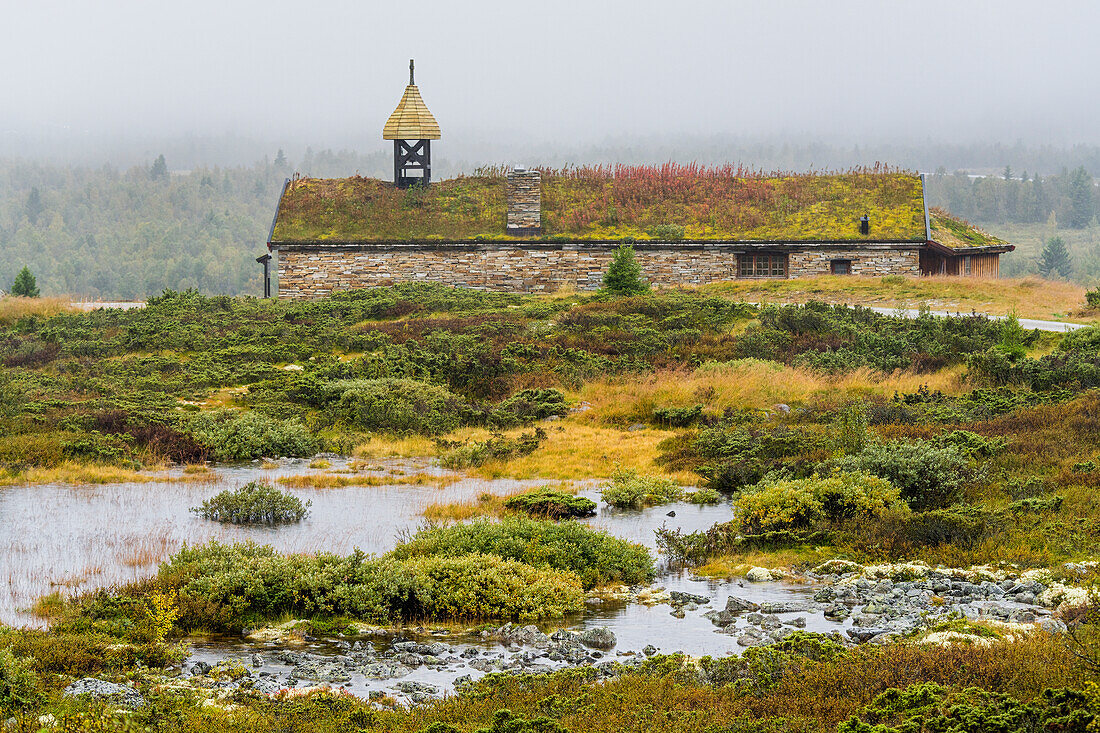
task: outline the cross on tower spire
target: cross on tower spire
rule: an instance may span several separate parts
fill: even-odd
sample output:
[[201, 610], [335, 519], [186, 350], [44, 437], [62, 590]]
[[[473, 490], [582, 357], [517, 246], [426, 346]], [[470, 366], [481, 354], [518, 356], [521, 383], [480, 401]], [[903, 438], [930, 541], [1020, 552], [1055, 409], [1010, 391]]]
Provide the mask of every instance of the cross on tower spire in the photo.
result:
[[410, 58], [409, 67], [410, 76], [409, 79], [409, 85], [415, 85], [414, 76], [414, 60]]

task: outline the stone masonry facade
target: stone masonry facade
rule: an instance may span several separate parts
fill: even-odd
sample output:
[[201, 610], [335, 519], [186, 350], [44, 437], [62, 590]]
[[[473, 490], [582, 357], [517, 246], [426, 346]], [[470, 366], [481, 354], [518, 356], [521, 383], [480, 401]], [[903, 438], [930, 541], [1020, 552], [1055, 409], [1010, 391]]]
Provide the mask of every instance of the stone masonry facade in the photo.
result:
[[[501, 243], [418, 245], [272, 245], [277, 259], [278, 297], [301, 299], [319, 298], [338, 291], [412, 281], [425, 281], [478, 289], [523, 292], [553, 292], [561, 289], [598, 290], [615, 248], [614, 244], [570, 243]], [[738, 255], [748, 252], [786, 253], [788, 278], [830, 273], [833, 261], [848, 261], [852, 275], [919, 275], [919, 253], [923, 243], [861, 243], [857, 248], [849, 245], [787, 245], [770, 249], [733, 244], [665, 243], [637, 243], [633, 246], [644, 277], [656, 286], [693, 285], [738, 278]]]
[[541, 232], [541, 173], [537, 170], [529, 170], [518, 167], [508, 171], [506, 181], [507, 214], [506, 229], [508, 234], [518, 236], [531, 236]]

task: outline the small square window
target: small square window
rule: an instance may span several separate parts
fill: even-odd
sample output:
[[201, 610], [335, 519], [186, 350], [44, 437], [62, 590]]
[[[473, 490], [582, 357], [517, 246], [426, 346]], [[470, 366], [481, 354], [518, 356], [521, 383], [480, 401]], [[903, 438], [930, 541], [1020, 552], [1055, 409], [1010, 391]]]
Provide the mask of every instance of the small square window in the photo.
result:
[[834, 275], [847, 275], [851, 273], [851, 260], [843, 259], [831, 260], [831, 273]]

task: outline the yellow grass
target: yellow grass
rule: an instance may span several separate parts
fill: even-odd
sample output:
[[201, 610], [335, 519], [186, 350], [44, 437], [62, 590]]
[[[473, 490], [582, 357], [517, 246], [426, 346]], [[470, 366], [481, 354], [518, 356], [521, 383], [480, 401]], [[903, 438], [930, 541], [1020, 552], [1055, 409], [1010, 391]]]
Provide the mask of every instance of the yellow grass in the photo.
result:
[[[473, 499], [448, 503], [432, 503], [426, 506], [422, 513], [427, 520], [444, 522], [463, 521], [477, 517], [488, 516], [499, 517], [513, 512], [505, 507], [505, 501], [513, 497], [527, 493], [538, 489], [526, 489], [501, 495], [486, 492]], [[558, 490], [576, 495], [578, 489], [567, 482], [552, 487]]]
[[821, 547], [805, 547], [787, 550], [754, 551], [736, 555], [724, 555], [711, 559], [704, 565], [692, 569], [692, 574], [704, 577], [725, 578], [743, 577], [753, 567], [762, 567], [770, 569], [780, 569], [787, 572], [813, 566], [837, 557], [835, 548]]
[[1005, 315], [1015, 312], [1021, 318], [1091, 322], [1100, 321], [1100, 311], [1085, 308], [1085, 288], [1077, 284], [1044, 280], [1038, 277], [992, 279], [946, 276], [912, 278], [894, 277], [829, 276], [780, 280], [730, 281], [701, 286], [701, 292], [752, 302], [804, 302], [810, 300], [868, 306], [917, 308], [926, 303], [930, 309]]
[[581, 422], [609, 425], [624, 425], [651, 420], [656, 407], [683, 407], [701, 403], [708, 412], [719, 413], [726, 409], [771, 409], [776, 403], [801, 404], [812, 402], [834, 403], [875, 395], [891, 396], [896, 392], [913, 392], [923, 385], [949, 393], [961, 392], [963, 367], [950, 368], [931, 374], [894, 373], [886, 375], [866, 368], [835, 376], [755, 359], [745, 359], [723, 364], [710, 364], [693, 371], [666, 371], [649, 374], [610, 378], [586, 383], [577, 396], [592, 405], [592, 409], [578, 416]]
[[[478, 468], [470, 469], [469, 473], [485, 478], [584, 480], [606, 478], [619, 466], [635, 469], [642, 473], [656, 474], [669, 477], [683, 484], [696, 484], [700, 479], [695, 474], [687, 472], [667, 472], [653, 462], [657, 454], [656, 445], [676, 432], [649, 428], [633, 432], [618, 428], [582, 423], [573, 418], [543, 425], [548, 437], [534, 453], [507, 461], [491, 461]], [[485, 430], [461, 430], [461, 439], [485, 440], [491, 434]], [[523, 431], [516, 430], [506, 433], [513, 436]]]
[[276, 482], [294, 488], [339, 488], [351, 486], [431, 485], [443, 488], [458, 481], [458, 477], [446, 475], [438, 476], [422, 473], [406, 475], [362, 476], [328, 473], [315, 473], [278, 477]]
[[186, 473], [181, 476], [171, 476], [165, 473], [141, 472], [126, 468], [93, 464], [82, 464], [70, 461], [51, 468], [28, 468], [20, 472], [0, 474], [0, 486], [59, 483], [64, 484], [105, 484], [114, 483], [187, 482], [216, 480], [216, 476], [209, 472], [197, 473]]
[[387, 436], [381, 435], [372, 437], [365, 443], [361, 444], [354, 449], [354, 456], [361, 458], [375, 459], [392, 457], [399, 458], [408, 458], [434, 455], [436, 451], [432, 439], [422, 436]]
[[9, 326], [22, 318], [29, 316], [37, 316], [48, 317], [64, 312], [76, 312], [68, 298], [56, 297], [32, 298], [9, 296], [5, 296], [0, 299], [0, 326]]

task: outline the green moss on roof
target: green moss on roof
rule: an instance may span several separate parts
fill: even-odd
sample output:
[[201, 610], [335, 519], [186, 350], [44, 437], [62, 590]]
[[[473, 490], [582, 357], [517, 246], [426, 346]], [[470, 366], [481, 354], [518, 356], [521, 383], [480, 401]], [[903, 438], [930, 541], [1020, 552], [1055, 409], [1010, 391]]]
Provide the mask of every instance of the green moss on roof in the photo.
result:
[[[601, 167], [542, 172], [542, 239], [587, 241], [664, 238], [682, 226], [684, 240], [705, 241], [925, 240], [922, 186], [918, 175], [877, 169], [790, 175], [765, 175], [735, 167], [707, 168], [670, 164], [663, 166]], [[291, 183], [281, 201], [272, 242], [326, 242], [507, 240], [504, 172], [498, 170], [482, 175], [439, 181], [424, 189], [397, 190], [390, 182], [358, 177], [343, 179], [301, 179]], [[859, 235], [859, 217], [870, 216], [870, 236]]]
[[930, 212], [930, 219], [932, 239], [941, 245], [952, 248], [964, 248], [994, 246], [1007, 246], [1008, 243], [988, 233], [974, 225], [950, 214], [944, 210], [934, 207]]

